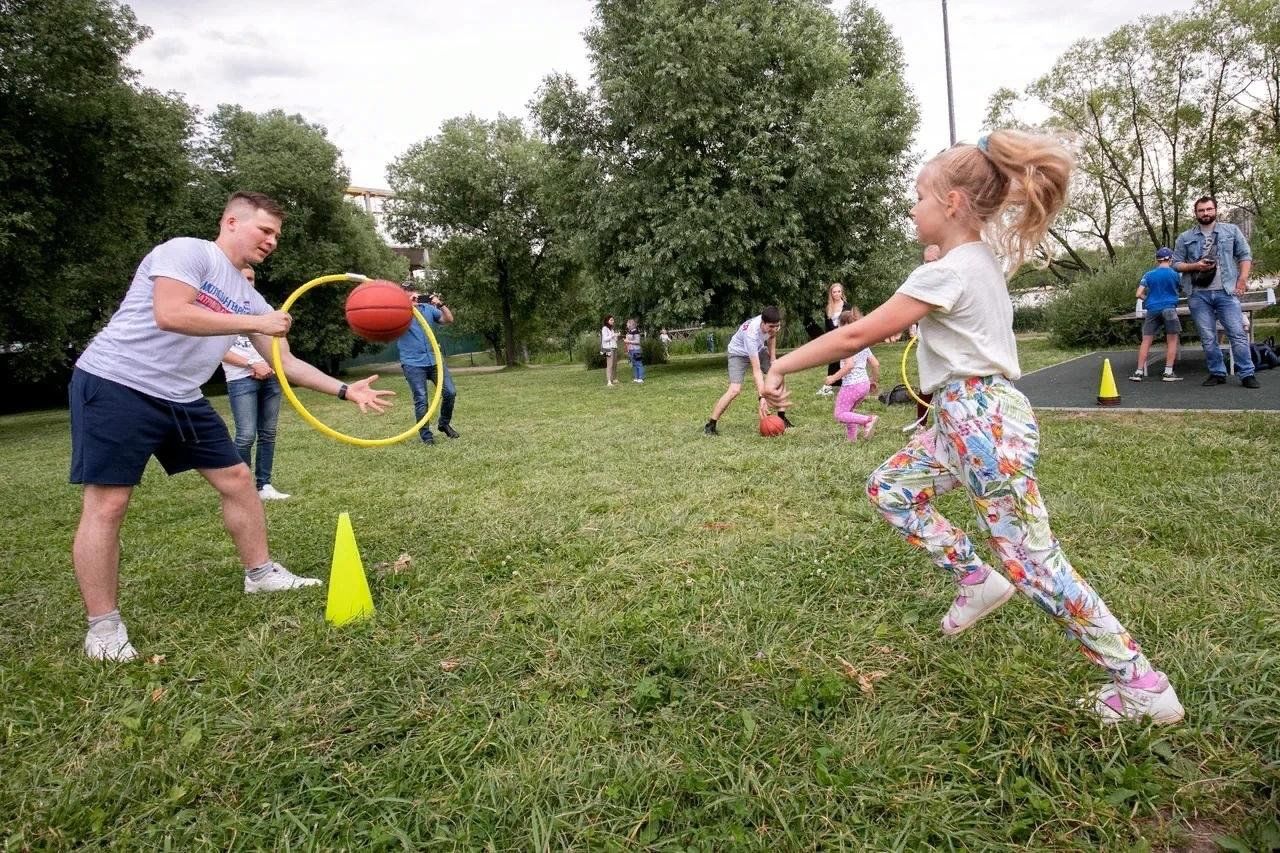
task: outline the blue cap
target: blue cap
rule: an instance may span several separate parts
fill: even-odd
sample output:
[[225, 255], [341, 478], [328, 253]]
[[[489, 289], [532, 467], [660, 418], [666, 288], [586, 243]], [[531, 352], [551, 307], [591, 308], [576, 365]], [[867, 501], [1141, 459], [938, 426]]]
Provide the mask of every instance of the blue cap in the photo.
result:
[[1162, 260], [1171, 259], [1173, 256], [1173, 251], [1167, 247], [1162, 247], [1156, 250], [1155, 257], [1158, 260]]

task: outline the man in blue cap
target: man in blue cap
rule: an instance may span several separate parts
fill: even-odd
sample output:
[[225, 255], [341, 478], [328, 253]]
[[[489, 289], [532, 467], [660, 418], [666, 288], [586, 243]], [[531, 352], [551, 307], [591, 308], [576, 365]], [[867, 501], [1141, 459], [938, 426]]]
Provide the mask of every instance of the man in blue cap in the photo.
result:
[[1182, 379], [1174, 373], [1181, 325], [1177, 312], [1178, 292], [1180, 281], [1179, 274], [1172, 269], [1173, 251], [1166, 247], [1160, 247], [1155, 254], [1157, 266], [1143, 275], [1135, 295], [1143, 301], [1145, 316], [1142, 328], [1142, 336], [1136, 370], [1128, 377], [1133, 381], [1143, 381], [1147, 376], [1146, 368], [1147, 358], [1157, 332], [1164, 330], [1166, 341], [1165, 364], [1162, 381], [1173, 383]]

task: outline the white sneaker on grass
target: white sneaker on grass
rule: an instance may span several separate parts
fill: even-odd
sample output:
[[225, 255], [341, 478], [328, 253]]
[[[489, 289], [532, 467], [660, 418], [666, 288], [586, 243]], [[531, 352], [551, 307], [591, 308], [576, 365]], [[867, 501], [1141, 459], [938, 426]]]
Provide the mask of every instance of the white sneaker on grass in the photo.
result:
[[131, 661], [137, 657], [136, 649], [130, 643], [125, 625], [121, 622], [103, 632], [91, 627], [86, 634], [83, 646], [86, 656], [94, 660], [121, 662]]
[[1156, 724], [1167, 725], [1179, 722], [1185, 717], [1185, 710], [1164, 673], [1154, 671], [1133, 682], [1125, 683], [1115, 682], [1090, 694], [1081, 704], [1089, 708], [1107, 724], [1113, 724], [1126, 720], [1141, 721], [1148, 718]]
[[252, 580], [246, 572], [244, 579], [244, 590], [246, 594], [265, 592], [285, 591], [305, 587], [317, 586], [322, 584], [321, 579], [296, 576], [278, 563], [273, 563], [272, 568], [257, 580]]
[[283, 500], [288, 499], [291, 495], [279, 491], [274, 488], [272, 484], [268, 483], [261, 487], [258, 491], [260, 498], [265, 501], [270, 500]]
[[960, 584], [959, 593], [941, 622], [941, 630], [944, 635], [954, 636], [968, 629], [979, 620], [997, 609], [1016, 592], [1016, 587], [997, 571], [991, 569], [984, 581], [974, 584]]

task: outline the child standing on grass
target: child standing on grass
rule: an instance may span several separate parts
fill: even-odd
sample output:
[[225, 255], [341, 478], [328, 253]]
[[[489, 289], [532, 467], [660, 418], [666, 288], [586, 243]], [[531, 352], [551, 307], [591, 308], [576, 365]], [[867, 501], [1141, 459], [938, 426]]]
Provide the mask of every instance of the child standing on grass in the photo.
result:
[[1145, 314], [1142, 330], [1142, 336], [1136, 369], [1129, 378], [1133, 381], [1143, 381], [1147, 375], [1146, 366], [1147, 358], [1157, 332], [1164, 331], [1166, 339], [1165, 366], [1161, 381], [1174, 382], [1182, 380], [1174, 372], [1181, 326], [1177, 312], [1178, 292], [1181, 277], [1172, 268], [1173, 251], [1166, 247], [1160, 247], [1155, 254], [1157, 266], [1143, 276], [1135, 294], [1143, 303]]
[[[839, 382], [840, 388], [834, 407], [834, 418], [845, 425], [847, 438], [851, 442], [856, 442], [861, 428], [864, 438], [871, 438], [879, 416], [859, 414], [855, 409], [863, 399], [877, 390], [880, 364], [869, 348], [865, 348], [841, 361], [839, 370], [828, 379], [829, 383]], [[856, 307], [839, 314], [837, 327], [850, 324], [863, 316]]]
[[642, 358], [641, 337], [637, 320], [633, 319], [626, 320], [625, 346], [633, 371], [633, 383], [644, 384], [645, 372]]
[[[1052, 138], [1002, 129], [972, 145], [955, 145], [926, 164], [918, 177], [913, 218], [921, 244], [938, 243], [942, 258], [917, 268], [887, 302], [862, 319], [827, 334], [774, 362], [766, 377], [764, 394], [776, 407], [787, 404], [784, 376], [848, 355], [919, 322], [918, 363], [923, 389], [935, 393], [936, 422], [873, 472], [867, 483], [868, 498], [887, 521], [955, 578], [959, 592], [940, 625], [944, 635], [955, 635], [969, 628], [1020, 590], [1064, 627], [1090, 660], [1107, 671], [1112, 683], [1090, 694], [1083, 704], [1108, 723], [1149, 717], [1157, 723], [1176, 723], [1185, 713], [1168, 678], [1153, 666], [1093, 588], [1075, 571], [1052, 533], [1035, 474], [1041, 436], [1027, 400], [1010, 382], [1021, 377], [1005, 275], [992, 249], [999, 249], [1014, 270], [1043, 238], [1067, 195], [1071, 156]], [[969, 537], [938, 512], [932, 499], [958, 486], [967, 491], [1004, 574], [979, 558]]]

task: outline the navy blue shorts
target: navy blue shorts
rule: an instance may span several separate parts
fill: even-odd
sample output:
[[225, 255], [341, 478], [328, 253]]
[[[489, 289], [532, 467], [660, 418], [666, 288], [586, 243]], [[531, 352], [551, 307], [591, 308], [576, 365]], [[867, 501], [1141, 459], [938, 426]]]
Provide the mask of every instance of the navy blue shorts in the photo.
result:
[[170, 476], [190, 469], [217, 469], [243, 464], [223, 420], [204, 397], [192, 403], [174, 403], [151, 396], [76, 368], [70, 383], [72, 450], [70, 482], [78, 484], [137, 486], [149, 460], [153, 454]]

